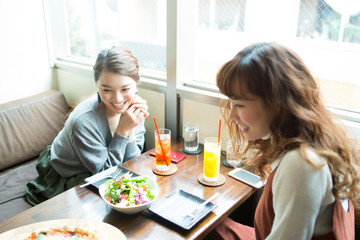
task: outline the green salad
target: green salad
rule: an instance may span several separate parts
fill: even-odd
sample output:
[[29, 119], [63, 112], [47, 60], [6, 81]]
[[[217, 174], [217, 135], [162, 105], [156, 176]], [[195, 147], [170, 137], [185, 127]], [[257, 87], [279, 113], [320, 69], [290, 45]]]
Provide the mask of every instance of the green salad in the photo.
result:
[[111, 203], [116, 205], [125, 206], [133, 206], [147, 203], [155, 198], [153, 191], [150, 186], [148, 180], [146, 176], [142, 176], [130, 178], [132, 174], [128, 173], [115, 180], [110, 180], [105, 183], [105, 190], [104, 195], [106, 200]]

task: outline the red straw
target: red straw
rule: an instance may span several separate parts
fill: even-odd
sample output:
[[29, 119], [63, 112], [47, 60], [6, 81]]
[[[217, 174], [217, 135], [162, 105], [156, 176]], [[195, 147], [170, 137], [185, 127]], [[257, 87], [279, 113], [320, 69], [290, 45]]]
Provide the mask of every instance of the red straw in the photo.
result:
[[221, 118], [219, 121], [219, 126], [218, 139], [218, 144], [220, 144], [220, 140], [221, 126]]
[[155, 117], [153, 117], [155, 125], [157, 132], [159, 143], [163, 154], [164, 160], [167, 166], [168, 166], [170, 165], [171, 164], [166, 161], [165, 153], [163, 148], [162, 143], [160, 139], [160, 135], [157, 124]]

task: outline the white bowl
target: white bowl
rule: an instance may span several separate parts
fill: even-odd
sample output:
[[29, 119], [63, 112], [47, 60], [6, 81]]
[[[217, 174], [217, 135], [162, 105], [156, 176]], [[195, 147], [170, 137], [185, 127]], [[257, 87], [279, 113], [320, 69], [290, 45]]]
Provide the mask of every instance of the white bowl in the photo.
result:
[[154, 195], [155, 195], [154, 199], [147, 203], [134, 206], [125, 206], [115, 205], [111, 203], [106, 200], [104, 195], [106, 187], [105, 184], [100, 185], [99, 190], [100, 195], [103, 200], [111, 207], [115, 210], [122, 213], [127, 214], [134, 214], [144, 210], [148, 208], [156, 199], [158, 195], [158, 190], [159, 192], [158, 186], [155, 180], [151, 177], [147, 176], [147, 180]]

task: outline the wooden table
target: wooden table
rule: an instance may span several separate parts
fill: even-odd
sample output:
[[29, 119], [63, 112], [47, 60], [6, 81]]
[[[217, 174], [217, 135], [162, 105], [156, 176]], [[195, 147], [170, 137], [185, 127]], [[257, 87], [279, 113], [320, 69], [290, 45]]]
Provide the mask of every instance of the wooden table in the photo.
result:
[[[187, 231], [165, 220], [146, 210], [140, 213], [133, 215], [126, 215], [111, 209], [100, 197], [96, 188], [91, 186], [86, 188], [75, 187], [53, 198], [0, 223], [0, 233], [22, 226], [33, 223], [50, 220], [68, 218], [81, 218], [102, 221], [117, 227], [124, 233], [129, 240], [134, 239], [201, 239], [247, 199], [254, 191], [254, 189], [226, 175], [231, 169], [221, 164], [221, 172], [226, 178], [225, 184], [217, 187], [210, 187], [201, 185], [196, 177], [202, 172], [203, 166], [203, 152], [198, 155], [188, 155], [184, 160], [177, 164], [179, 170], [171, 176], [162, 176], [156, 175], [151, 171], [155, 163], [155, 158], [150, 156], [149, 151], [137, 157], [124, 163], [123, 166], [141, 175], [150, 175], [155, 177], [160, 189], [159, 199], [167, 195], [177, 189], [181, 189], [200, 197], [206, 199], [218, 192], [221, 194], [212, 202], [218, 206], [201, 221], [191, 229]], [[183, 153], [183, 142], [181, 140], [172, 144], [172, 151]]]

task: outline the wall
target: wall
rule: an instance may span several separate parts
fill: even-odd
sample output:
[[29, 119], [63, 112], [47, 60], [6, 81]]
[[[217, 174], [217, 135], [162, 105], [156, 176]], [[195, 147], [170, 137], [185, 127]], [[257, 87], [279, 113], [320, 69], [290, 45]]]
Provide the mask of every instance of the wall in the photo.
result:
[[146, 130], [147, 132], [145, 136], [146, 146], [146, 150], [148, 150], [154, 148], [155, 144], [155, 139], [154, 141], [155, 136], [154, 131], [155, 133], [155, 126], [153, 118], [154, 116], [156, 119], [156, 121], [159, 128], [164, 128], [165, 126], [165, 95], [162, 93], [157, 92], [149, 90], [143, 89], [142, 90], [140, 86], [139, 90], [139, 94], [142, 98], [146, 99], [149, 106], [149, 117], [145, 120], [145, 124]]
[[56, 89], [56, 79], [53, 79], [52, 71], [49, 65], [45, 26], [42, 2], [41, 0], [10, 0], [12, 1], [0, 0], [0, 27], [1, 31], [0, 46], [0, 103], [3, 103], [45, 91], [53, 88]]
[[78, 104], [82, 101], [96, 93], [96, 85], [91, 74], [80, 74], [75, 71], [71, 71], [62, 69], [56, 69], [55, 74], [58, 81], [58, 88], [64, 95], [69, 104], [76, 106]]
[[184, 98], [182, 101], [183, 110], [182, 125], [182, 130], [181, 132], [184, 136], [184, 126], [186, 122], [195, 122], [199, 123], [199, 142], [203, 144], [206, 137], [218, 137], [219, 121], [221, 118], [222, 124], [220, 135], [221, 135], [222, 148], [225, 149], [225, 145], [228, 134], [227, 128], [225, 124], [224, 120], [221, 115], [219, 106], [212, 105]]

